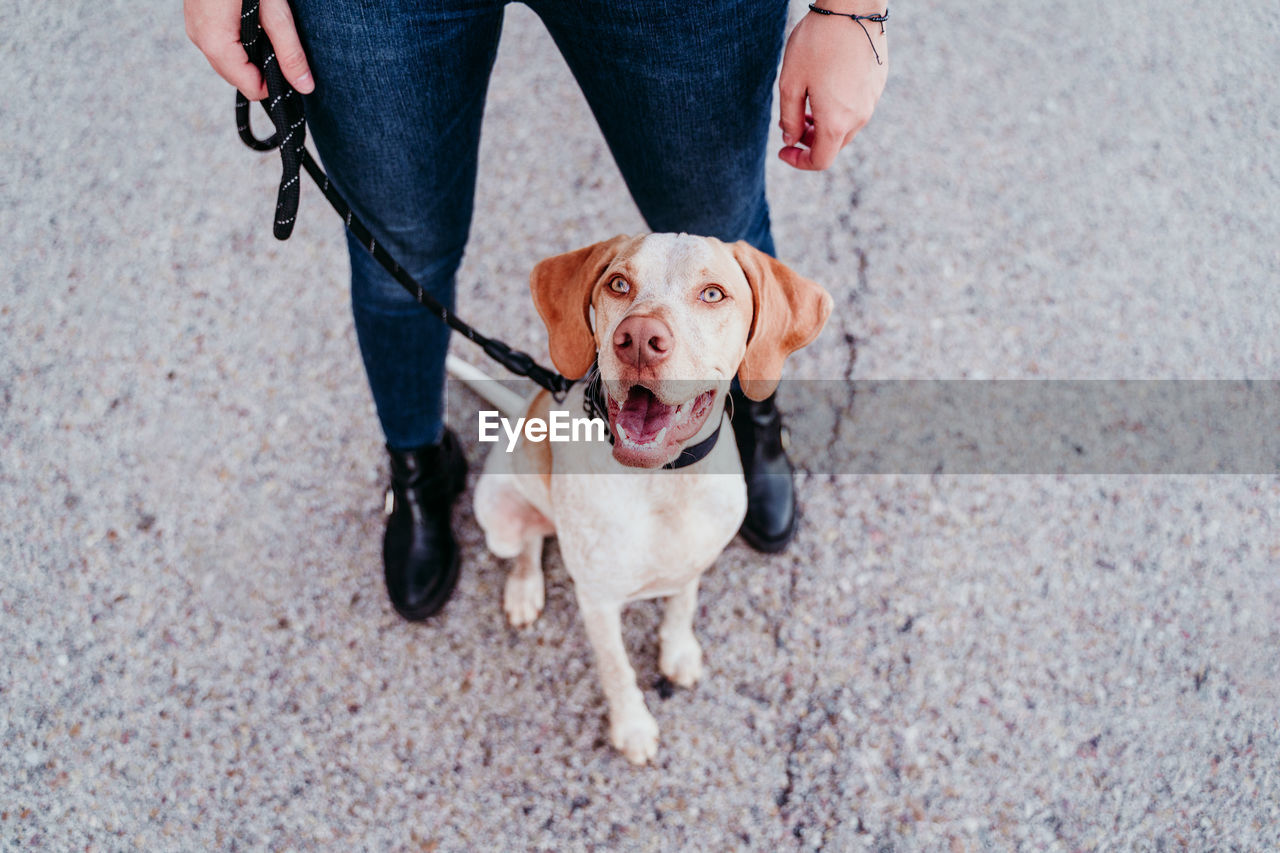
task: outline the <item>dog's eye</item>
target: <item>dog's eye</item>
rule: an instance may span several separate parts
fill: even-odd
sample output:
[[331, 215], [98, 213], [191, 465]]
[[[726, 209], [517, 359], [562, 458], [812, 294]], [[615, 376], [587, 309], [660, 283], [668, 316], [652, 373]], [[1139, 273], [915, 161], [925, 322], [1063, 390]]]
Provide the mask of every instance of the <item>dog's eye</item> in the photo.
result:
[[622, 295], [629, 293], [630, 287], [629, 283], [622, 277], [615, 277], [608, 284], [609, 289], [615, 293]]
[[719, 302], [725, 298], [724, 292], [718, 285], [710, 285], [703, 289], [698, 298], [703, 302], [712, 303]]

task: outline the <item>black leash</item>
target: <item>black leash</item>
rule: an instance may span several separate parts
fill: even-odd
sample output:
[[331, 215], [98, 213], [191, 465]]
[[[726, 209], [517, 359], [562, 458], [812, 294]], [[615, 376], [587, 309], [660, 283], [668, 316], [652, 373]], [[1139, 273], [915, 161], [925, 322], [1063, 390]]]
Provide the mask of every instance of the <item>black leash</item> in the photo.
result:
[[423, 288], [376, 240], [329, 181], [328, 177], [305, 148], [305, 119], [302, 98], [284, 78], [272, 47], [261, 26], [259, 15], [259, 0], [242, 0], [241, 41], [250, 60], [262, 73], [268, 93], [263, 105], [276, 131], [266, 139], [257, 139], [251, 130], [248, 98], [236, 92], [236, 120], [240, 139], [255, 151], [281, 150], [282, 172], [273, 227], [274, 236], [281, 241], [289, 238], [295, 224], [300, 194], [300, 170], [304, 167], [357, 240], [392, 277], [421, 305], [450, 327], [481, 347], [485, 353], [513, 374], [526, 377], [550, 392], [557, 402], [561, 402], [574, 381], [540, 365], [526, 353], [513, 349], [504, 342], [487, 337], [457, 317]]

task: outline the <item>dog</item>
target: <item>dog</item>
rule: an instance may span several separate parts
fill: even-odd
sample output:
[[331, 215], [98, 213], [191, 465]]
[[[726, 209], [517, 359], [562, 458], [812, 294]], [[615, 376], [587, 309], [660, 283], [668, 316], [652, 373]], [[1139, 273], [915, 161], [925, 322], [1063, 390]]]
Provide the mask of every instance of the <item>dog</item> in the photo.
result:
[[[515, 561], [504, 587], [504, 611], [513, 627], [526, 627], [537, 618], [546, 602], [540, 552], [545, 538], [556, 534], [594, 653], [608, 709], [610, 742], [631, 762], [643, 765], [656, 755], [660, 729], [645, 704], [621, 637], [621, 610], [628, 602], [665, 597], [658, 668], [675, 685], [691, 687], [703, 673], [702, 650], [692, 630], [699, 580], [738, 531], [746, 511], [745, 482], [725, 405], [735, 374], [746, 397], [763, 400], [776, 389], [786, 356], [814, 340], [831, 312], [831, 297], [819, 286], [749, 245], [681, 234], [618, 237], [541, 261], [531, 272], [530, 285], [535, 306], [548, 331], [551, 360], [564, 376], [578, 380], [593, 370], [592, 382], [575, 384], [560, 406], [577, 416], [587, 412], [592, 399], [607, 422], [611, 441], [556, 443], [530, 440], [528, 431], [491, 451], [475, 488], [474, 512], [492, 554]], [[524, 406], [526, 421], [547, 420], [555, 402], [544, 390]]]

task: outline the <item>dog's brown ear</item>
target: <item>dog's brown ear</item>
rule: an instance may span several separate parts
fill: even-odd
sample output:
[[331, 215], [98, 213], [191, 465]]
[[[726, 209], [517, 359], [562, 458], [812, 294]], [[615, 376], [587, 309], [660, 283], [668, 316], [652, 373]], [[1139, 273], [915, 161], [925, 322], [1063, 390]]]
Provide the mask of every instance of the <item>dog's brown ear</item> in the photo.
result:
[[584, 375], [595, 361], [596, 350], [590, 322], [590, 304], [593, 287], [616, 254], [619, 246], [629, 238], [620, 235], [610, 239], [567, 253], [546, 258], [535, 265], [530, 277], [530, 288], [536, 309], [548, 330], [550, 355], [555, 367], [568, 379], [577, 379]]
[[832, 298], [820, 285], [797, 274], [780, 262], [741, 240], [730, 246], [750, 285], [753, 301], [753, 318], [744, 358], [737, 374], [744, 394], [752, 400], [762, 400], [772, 394], [780, 380], [783, 363], [790, 354], [813, 341], [824, 325], [832, 309]]

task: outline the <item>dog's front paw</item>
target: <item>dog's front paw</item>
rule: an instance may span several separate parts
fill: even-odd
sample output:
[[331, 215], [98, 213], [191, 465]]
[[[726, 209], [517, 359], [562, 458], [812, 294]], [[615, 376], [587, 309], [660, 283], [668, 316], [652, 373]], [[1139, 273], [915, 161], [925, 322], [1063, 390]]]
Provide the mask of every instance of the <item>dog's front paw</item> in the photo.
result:
[[626, 714], [612, 717], [610, 723], [610, 741], [632, 763], [638, 765], [645, 764], [656, 755], [659, 733], [657, 722], [644, 706], [642, 705]]
[[700, 678], [703, 672], [702, 648], [692, 633], [672, 639], [664, 638], [661, 644], [659, 667], [662, 674], [681, 687], [692, 687]]
[[523, 576], [514, 573], [508, 576], [504, 590], [504, 610], [511, 625], [517, 628], [523, 628], [533, 623], [539, 615], [545, 604], [545, 590], [543, 576], [539, 573], [533, 577]]

